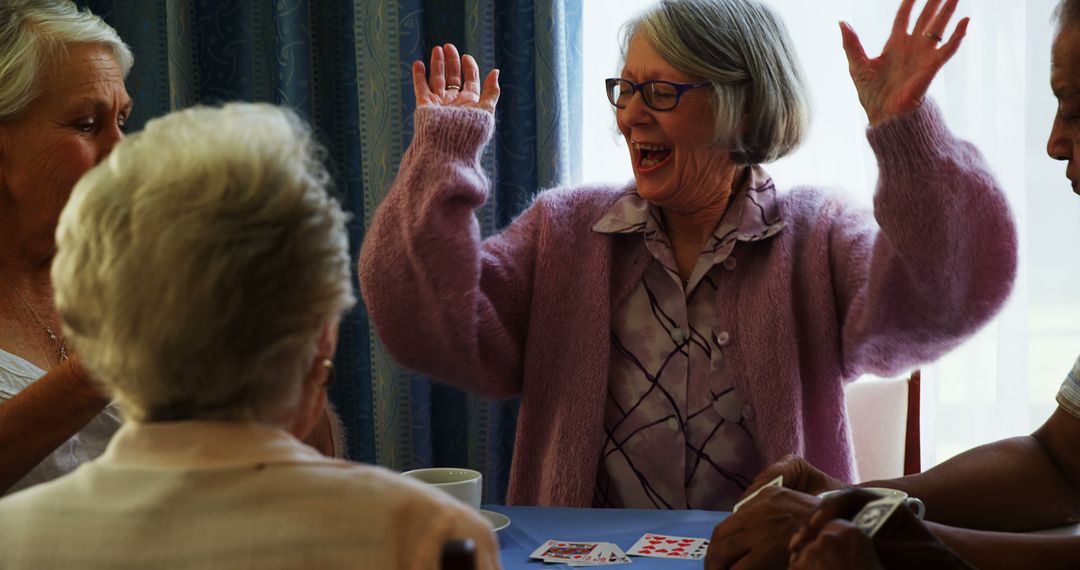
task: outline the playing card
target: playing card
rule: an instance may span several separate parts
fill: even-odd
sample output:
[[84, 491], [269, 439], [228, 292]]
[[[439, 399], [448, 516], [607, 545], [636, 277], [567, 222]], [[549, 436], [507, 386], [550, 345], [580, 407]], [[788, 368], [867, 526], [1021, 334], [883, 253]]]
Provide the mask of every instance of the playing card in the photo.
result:
[[894, 496], [892, 497], [886, 497], [869, 502], [860, 510], [852, 520], [852, 524], [871, 537], [875, 535], [895, 511], [900, 504], [904, 502], [905, 498], [900, 496]]
[[684, 537], [655, 534], [649, 534], [645, 535], [640, 539], [626, 553], [633, 556], [698, 560], [704, 558], [709, 542], [708, 540], [701, 538]]
[[600, 543], [596, 551], [589, 555], [586, 560], [566, 562], [569, 566], [574, 567], [597, 566], [615, 564], [623, 564], [632, 563], [632, 561], [620, 547], [612, 543]]
[[596, 542], [579, 542], [548, 540], [535, 550], [529, 558], [538, 559], [548, 562], [589, 561], [588, 558], [596, 550], [600, 543]]
[[[598, 543], [596, 548], [590, 553], [583, 558], [578, 559], [566, 562], [567, 565], [576, 567], [595, 566], [607, 564], [606, 560], [610, 549], [611, 543]], [[545, 562], [562, 562], [562, 560], [552, 559], [545, 559]]]
[[740, 507], [758, 495], [761, 491], [767, 487], [779, 486], [783, 487], [783, 476], [781, 475], [760, 487], [751, 494], [735, 504], [732, 510], [732, 513], [737, 512]]

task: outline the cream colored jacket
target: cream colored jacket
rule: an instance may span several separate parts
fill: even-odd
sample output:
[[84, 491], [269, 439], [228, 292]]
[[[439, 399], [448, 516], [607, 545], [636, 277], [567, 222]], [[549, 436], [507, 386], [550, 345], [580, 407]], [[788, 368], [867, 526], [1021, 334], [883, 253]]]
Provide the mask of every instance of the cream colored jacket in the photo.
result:
[[325, 458], [287, 433], [264, 425], [217, 422], [181, 422], [153, 424], [124, 424], [101, 457], [60, 478], [0, 499], [0, 569], [53, 569], [152, 568], [156, 570], [196, 568], [247, 569], [321, 568], [437, 569], [443, 543], [453, 538], [471, 538], [477, 543], [479, 569], [499, 568], [497, 548], [491, 528], [478, 514], [450, 498], [385, 469]]

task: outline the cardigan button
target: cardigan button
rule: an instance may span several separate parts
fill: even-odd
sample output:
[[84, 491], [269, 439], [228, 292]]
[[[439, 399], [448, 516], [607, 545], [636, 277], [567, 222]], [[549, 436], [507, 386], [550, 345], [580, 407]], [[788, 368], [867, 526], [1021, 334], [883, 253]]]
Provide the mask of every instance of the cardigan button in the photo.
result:
[[679, 424], [676, 418], [673, 416], [668, 418], [667, 424], [670, 430], [674, 432], [679, 432]]
[[723, 331], [716, 335], [716, 341], [719, 346], [725, 346], [730, 343], [731, 338], [730, 334], [726, 331]]
[[737, 260], [733, 257], [729, 256], [722, 262], [724, 267], [729, 270], [734, 270], [737, 265]]
[[671, 337], [676, 343], [681, 344], [687, 337], [686, 331], [681, 328], [676, 328], [671, 331]]

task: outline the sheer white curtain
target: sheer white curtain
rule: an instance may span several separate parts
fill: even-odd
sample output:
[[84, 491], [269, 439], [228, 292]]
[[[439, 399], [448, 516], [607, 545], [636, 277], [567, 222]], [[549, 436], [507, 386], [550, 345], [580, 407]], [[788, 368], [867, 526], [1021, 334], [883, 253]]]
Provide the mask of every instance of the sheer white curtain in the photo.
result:
[[[963, 346], [924, 369], [923, 466], [928, 467], [974, 445], [1029, 432], [1052, 412], [1057, 388], [1080, 350], [1080, 292], [1069, 286], [1080, 282], [1080, 266], [1073, 257], [1080, 241], [1080, 198], [1072, 194], [1064, 177], [1064, 167], [1046, 157], [1045, 146], [1056, 104], [1049, 90], [1049, 48], [1053, 29], [1050, 18], [1056, 0], [962, 0], [955, 21], [964, 16], [972, 17], [968, 38], [930, 90], [954, 132], [979, 147], [1007, 192], [1020, 228], [1020, 272], [1011, 298], [997, 319]], [[787, 23], [805, 70], [814, 103], [814, 124], [808, 140], [797, 154], [766, 167], [782, 188], [804, 183], [833, 188], [869, 205], [876, 179], [876, 164], [864, 136], [866, 120], [848, 76], [837, 21], [849, 21], [859, 34], [868, 53], [876, 55], [887, 38], [899, 1], [831, 0], [771, 0], [771, 4]], [[602, 80], [619, 72], [617, 31], [623, 23], [652, 0], [585, 0], [584, 40], [585, 115], [584, 180], [624, 182], [632, 177], [623, 142], [616, 136], [613, 115], [603, 93]]]

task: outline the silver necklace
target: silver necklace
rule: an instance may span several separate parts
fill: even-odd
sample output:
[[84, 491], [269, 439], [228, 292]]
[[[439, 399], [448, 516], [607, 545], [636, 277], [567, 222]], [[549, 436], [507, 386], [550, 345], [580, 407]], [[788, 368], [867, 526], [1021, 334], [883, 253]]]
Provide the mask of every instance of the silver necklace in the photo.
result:
[[29, 311], [40, 326], [45, 330], [49, 337], [56, 345], [58, 349], [58, 357], [61, 362], [68, 359], [65, 341], [50, 328], [38, 314], [4, 273], [0, 272], [0, 275], [15, 293], [18, 298]]

